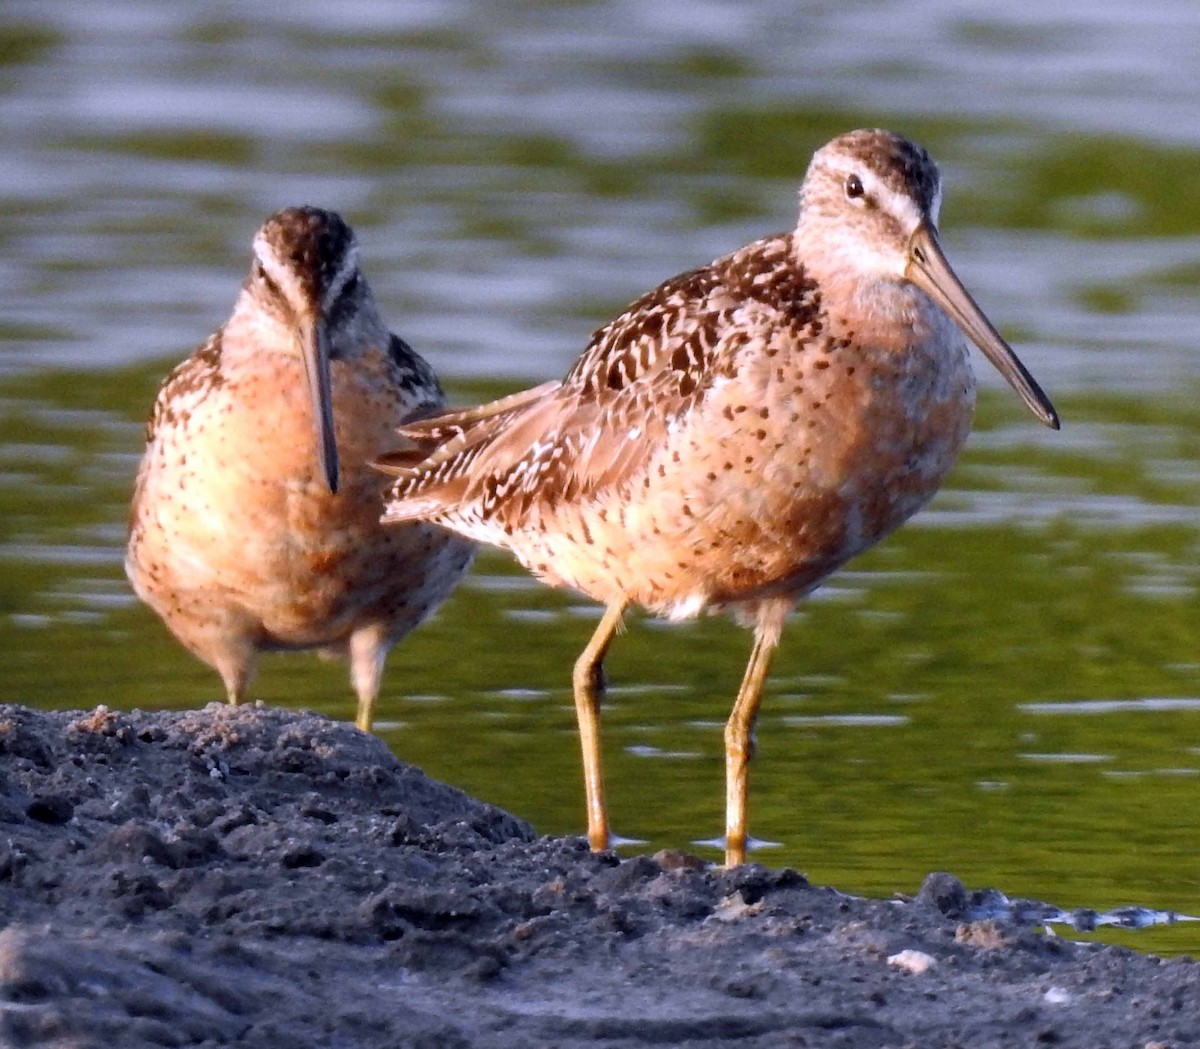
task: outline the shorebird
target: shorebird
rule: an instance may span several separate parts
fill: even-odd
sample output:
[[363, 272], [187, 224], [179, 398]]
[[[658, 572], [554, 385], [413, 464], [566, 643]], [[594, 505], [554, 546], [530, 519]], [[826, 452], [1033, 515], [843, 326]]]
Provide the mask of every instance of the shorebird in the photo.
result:
[[386, 479], [368, 465], [372, 457], [395, 443], [395, 429], [414, 414], [443, 407], [445, 397], [430, 366], [386, 326], [360, 267], [353, 230], [334, 212], [307, 207], [282, 210], [267, 220], [254, 238], [254, 260], [229, 320], [166, 378], [153, 407], [132, 502], [126, 571], [138, 596], [156, 612], [183, 645], [221, 675], [230, 703], [243, 700], [260, 650], [315, 649], [349, 658], [359, 728], [370, 731], [383, 668], [390, 649], [442, 603], [471, 561], [474, 545], [431, 524], [386, 528], [379, 519]]
[[970, 428], [976, 392], [966, 339], [976, 344], [1044, 424], [1059, 428], [1054, 407], [954, 274], [939, 245], [940, 174], [926, 150], [886, 130], [860, 130], [841, 135], [815, 153], [801, 188], [798, 225], [661, 284], [596, 333], [565, 378], [478, 408], [440, 413], [400, 428], [411, 445], [381, 458], [378, 465], [398, 478], [387, 498], [386, 521], [427, 521], [510, 551], [544, 583], [579, 590], [607, 606], [601, 622], [574, 667], [573, 688], [582, 747], [589, 843], [599, 851], [610, 841], [601, 764], [598, 708], [604, 656], [630, 604], [675, 620], [724, 609], [755, 630], [752, 653], [726, 728], [726, 864], [745, 859], [747, 775], [761, 693], [786, 615], [829, 574], [892, 532], [931, 498], [951, 468]]

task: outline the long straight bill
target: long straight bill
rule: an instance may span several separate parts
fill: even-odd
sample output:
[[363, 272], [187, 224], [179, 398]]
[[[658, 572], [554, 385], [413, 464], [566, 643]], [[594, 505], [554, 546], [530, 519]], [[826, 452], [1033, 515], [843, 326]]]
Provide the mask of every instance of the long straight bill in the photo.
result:
[[314, 422], [318, 463], [332, 493], [338, 492], [339, 466], [335, 435], [330, 372], [328, 335], [323, 318], [301, 321], [301, 348]]
[[909, 247], [909, 260], [905, 275], [912, 283], [927, 293], [951, 318], [969, 339], [974, 342], [1042, 423], [1054, 429], [1060, 429], [1059, 417], [1050, 400], [1010, 347], [995, 329], [952, 270], [939, 245], [936, 234], [929, 225], [921, 225], [913, 235]]

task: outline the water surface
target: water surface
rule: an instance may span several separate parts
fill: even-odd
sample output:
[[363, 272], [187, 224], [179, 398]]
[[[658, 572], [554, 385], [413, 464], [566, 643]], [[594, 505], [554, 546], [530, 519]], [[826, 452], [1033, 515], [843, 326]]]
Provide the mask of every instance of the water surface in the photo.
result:
[[[359, 231], [367, 271], [392, 324], [430, 358], [461, 403], [562, 374], [596, 326], [662, 279], [794, 222], [796, 188], [813, 148], [853, 126], [888, 125], [927, 144], [947, 176], [942, 238], [961, 275], [1054, 398], [1066, 421], [1062, 433], [1044, 432], [979, 361], [985, 387], [975, 435], [945, 490], [921, 517], [819, 590], [789, 625], [763, 707], [750, 805], [759, 858], [860, 893], [911, 891], [931, 868], [1069, 906], [1147, 905], [1200, 914], [1194, 815], [1200, 796], [1200, 449], [1197, 279], [1200, 275], [1200, 9], [1189, 3], [1058, 4], [1038, 14], [1018, 3], [743, 3], [291, 3], [284, 14], [211, 2], [10, 3], [0, 16], [0, 636], [7, 700], [51, 707], [200, 705], [221, 695], [216, 675], [187, 656], [130, 593], [120, 567], [128, 496], [147, 408], [164, 373], [228, 315], [257, 224], [277, 207], [305, 202], [340, 209]], [[501, 556], [488, 554], [440, 614], [391, 657], [382, 706], [384, 736], [399, 755], [554, 832], [578, 832], [583, 810], [568, 670], [599, 615], [585, 600], [539, 587]], [[750, 646], [747, 633], [717, 618], [677, 627], [636, 619], [612, 651], [604, 740], [615, 828], [648, 850], [712, 839], [721, 826], [721, 730]], [[344, 668], [296, 655], [264, 659], [255, 696], [353, 717]], [[1194, 927], [1176, 925], [1128, 941], [1162, 950], [1197, 950]]]

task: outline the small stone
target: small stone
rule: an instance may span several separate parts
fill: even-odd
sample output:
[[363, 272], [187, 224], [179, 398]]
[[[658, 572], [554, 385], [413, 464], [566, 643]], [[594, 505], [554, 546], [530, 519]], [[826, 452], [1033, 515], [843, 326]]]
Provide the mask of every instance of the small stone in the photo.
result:
[[927, 953], [913, 949], [906, 949], [887, 957], [888, 964], [904, 971], [919, 975], [929, 971], [937, 965], [937, 960]]
[[654, 854], [652, 858], [662, 870], [677, 870], [681, 869], [697, 871], [704, 870], [709, 864], [704, 859], [681, 850], [673, 849], [662, 849]]
[[718, 921], [731, 922], [757, 915], [763, 910], [762, 900], [753, 904], [748, 904], [740, 891], [728, 896], [719, 901], [712, 911], [712, 918]]
[[916, 903], [934, 908], [950, 918], [964, 917], [967, 907], [967, 894], [962, 882], [951, 874], [943, 872], [935, 872], [926, 876], [916, 898]]
[[955, 941], [960, 944], [987, 949], [997, 949], [1007, 946], [1010, 942], [998, 923], [990, 919], [960, 924], [955, 931]]

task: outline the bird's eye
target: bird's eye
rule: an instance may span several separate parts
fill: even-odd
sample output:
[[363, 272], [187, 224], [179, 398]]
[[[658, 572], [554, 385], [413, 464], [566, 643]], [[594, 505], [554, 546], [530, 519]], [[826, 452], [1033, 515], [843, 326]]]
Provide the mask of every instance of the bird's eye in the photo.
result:
[[253, 263], [252, 274], [255, 280], [262, 281], [265, 277], [265, 270], [261, 261], [256, 258]]
[[357, 290], [359, 283], [359, 274], [356, 272], [349, 278], [343, 287], [341, 295], [353, 294]]
[[864, 194], [864, 188], [861, 179], [857, 174], [852, 174], [847, 177], [845, 184], [845, 191], [847, 198], [852, 200], [861, 198]]

